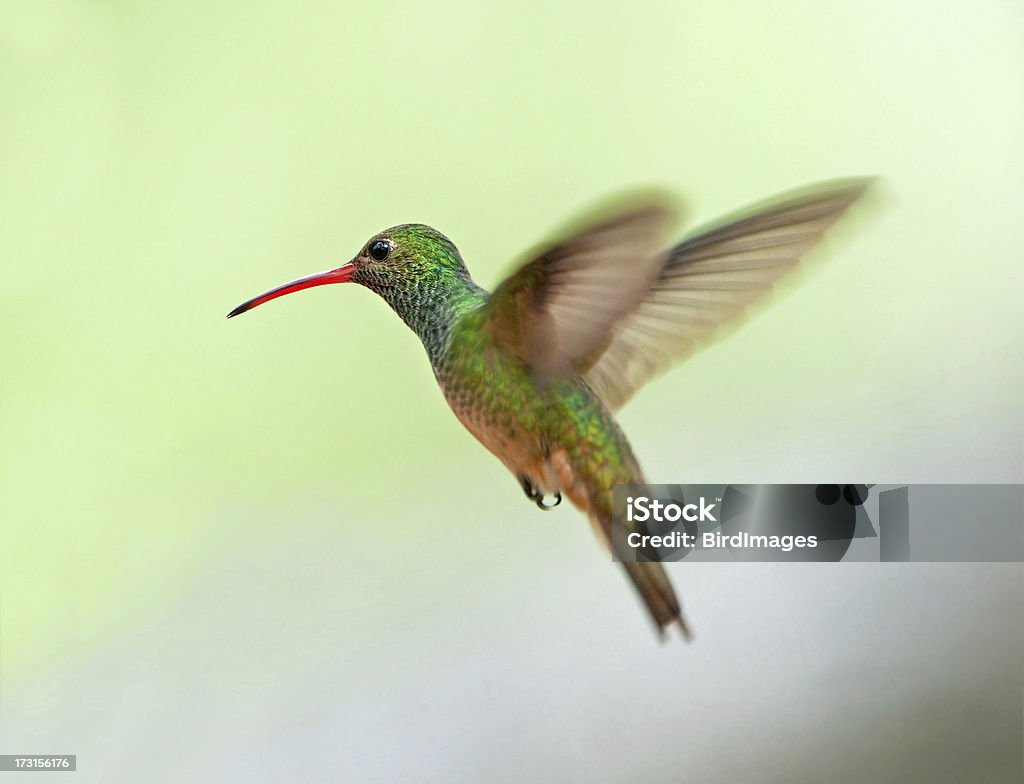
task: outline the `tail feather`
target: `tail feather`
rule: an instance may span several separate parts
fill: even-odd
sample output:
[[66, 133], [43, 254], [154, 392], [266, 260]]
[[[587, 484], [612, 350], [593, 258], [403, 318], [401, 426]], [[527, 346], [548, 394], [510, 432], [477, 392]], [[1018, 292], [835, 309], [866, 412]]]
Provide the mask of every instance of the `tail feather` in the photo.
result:
[[674, 623], [678, 624], [685, 641], [691, 642], [692, 635], [684, 618], [676, 594], [661, 563], [653, 562], [623, 562], [623, 567], [646, 606], [661, 635], [664, 636], [665, 628]]
[[[611, 476], [601, 467], [573, 461], [565, 450], [558, 450], [551, 455], [551, 464], [561, 489], [576, 507], [587, 514], [598, 541], [611, 553], [617, 549], [612, 539], [612, 500], [611, 485], [617, 482], [643, 483], [643, 477], [624, 436], [609, 415], [608, 430], [618, 437], [620, 450], [629, 457], [623, 464], [625, 472], [622, 476]], [[674, 623], [678, 625], [685, 641], [692, 641], [692, 635], [682, 613], [679, 601], [662, 563], [653, 562], [634, 562], [631, 557], [620, 557], [621, 563], [648, 610], [662, 639], [666, 628]]]

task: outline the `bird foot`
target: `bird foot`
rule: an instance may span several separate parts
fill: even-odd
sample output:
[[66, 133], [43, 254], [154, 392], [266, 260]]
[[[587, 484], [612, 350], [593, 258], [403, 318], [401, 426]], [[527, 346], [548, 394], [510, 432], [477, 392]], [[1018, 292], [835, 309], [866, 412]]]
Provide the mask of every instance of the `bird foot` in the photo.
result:
[[527, 497], [536, 504], [540, 510], [547, 511], [559, 505], [562, 500], [561, 492], [554, 493], [554, 501], [549, 504], [544, 503], [545, 495], [532, 484], [528, 478], [524, 477], [520, 477], [521, 485]]

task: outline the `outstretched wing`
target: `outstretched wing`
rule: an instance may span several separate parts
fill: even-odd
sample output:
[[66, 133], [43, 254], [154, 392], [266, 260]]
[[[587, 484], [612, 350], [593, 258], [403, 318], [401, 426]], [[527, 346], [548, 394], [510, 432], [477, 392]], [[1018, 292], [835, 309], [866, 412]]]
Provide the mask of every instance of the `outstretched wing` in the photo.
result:
[[721, 326], [737, 321], [748, 306], [767, 293], [778, 279], [795, 267], [800, 259], [868, 188], [871, 179], [856, 179], [826, 183], [784, 195], [686, 239], [658, 260], [664, 264], [643, 297], [612, 326], [612, 336], [603, 352], [590, 363], [577, 361], [574, 367], [610, 408], [615, 409], [625, 403], [642, 384], [672, 363], [685, 358], [710, 339]]
[[650, 197], [605, 212], [605, 217], [592, 219], [587, 225], [539, 251], [496, 289], [487, 304], [487, 324], [496, 339], [523, 360], [539, 377], [570, 373], [584, 365], [589, 365], [611, 342], [613, 324], [635, 309], [643, 300], [664, 265], [665, 240], [672, 214], [664, 199]]

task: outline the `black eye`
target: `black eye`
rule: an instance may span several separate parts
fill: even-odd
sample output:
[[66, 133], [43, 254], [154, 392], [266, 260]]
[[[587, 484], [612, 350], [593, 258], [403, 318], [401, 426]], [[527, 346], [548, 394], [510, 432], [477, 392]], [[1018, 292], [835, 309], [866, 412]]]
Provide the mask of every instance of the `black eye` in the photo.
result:
[[369, 250], [369, 254], [375, 261], [383, 261], [389, 256], [392, 246], [390, 242], [383, 240], [377, 240], [370, 245]]

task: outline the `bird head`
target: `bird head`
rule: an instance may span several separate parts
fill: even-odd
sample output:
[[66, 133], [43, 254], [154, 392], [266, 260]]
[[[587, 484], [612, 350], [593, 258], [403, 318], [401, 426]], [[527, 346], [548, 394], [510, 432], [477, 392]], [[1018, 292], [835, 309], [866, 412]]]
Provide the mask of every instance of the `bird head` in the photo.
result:
[[329, 284], [353, 282], [379, 293], [406, 321], [415, 307], [434, 295], [439, 295], [455, 284], [469, 279], [469, 274], [457, 249], [449, 239], [435, 229], [422, 224], [403, 224], [383, 231], [370, 238], [355, 257], [345, 265], [286, 283], [247, 301], [230, 312], [228, 318], [236, 316], [273, 299], [304, 289]]

